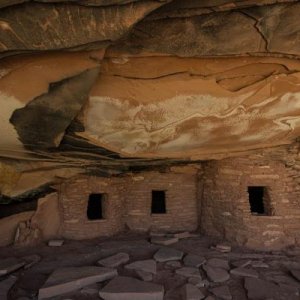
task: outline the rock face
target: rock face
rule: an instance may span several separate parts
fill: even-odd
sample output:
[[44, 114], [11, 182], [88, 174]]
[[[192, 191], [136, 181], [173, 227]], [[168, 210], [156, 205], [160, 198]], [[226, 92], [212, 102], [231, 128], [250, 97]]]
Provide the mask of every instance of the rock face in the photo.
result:
[[[0, 123], [3, 133], [0, 138], [0, 162], [9, 165], [10, 170], [5, 167], [4, 177], [10, 180], [0, 184], [3, 195], [20, 197], [21, 192], [28, 192], [56, 180], [83, 173], [118, 174], [133, 168], [142, 169], [155, 167], [155, 159], [162, 159], [160, 165], [177, 163], [189, 160], [206, 160], [241, 154], [261, 148], [290, 144], [300, 135], [299, 114], [299, 65], [300, 45], [296, 35], [299, 30], [298, 16], [300, 4], [294, 0], [242, 1], [230, 1], [126, 0], [51, 1], [1, 0], [0, 5], [0, 106]], [[43, 168], [43, 175], [31, 172]], [[23, 175], [26, 169], [26, 184]]]

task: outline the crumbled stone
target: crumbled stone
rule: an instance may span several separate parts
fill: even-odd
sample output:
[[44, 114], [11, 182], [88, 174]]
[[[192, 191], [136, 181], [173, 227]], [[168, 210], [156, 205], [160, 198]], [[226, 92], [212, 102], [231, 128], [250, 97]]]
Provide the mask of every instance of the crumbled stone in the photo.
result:
[[229, 273], [224, 269], [220, 268], [211, 267], [210, 265], [204, 265], [203, 268], [205, 270], [208, 277], [211, 281], [218, 283], [227, 281], [230, 277]]
[[221, 299], [227, 300], [231, 300], [232, 298], [232, 296], [228, 287], [229, 286], [218, 286], [220, 287], [215, 287], [210, 290], [214, 295]]
[[176, 274], [186, 277], [194, 277], [202, 279], [202, 277], [201, 276], [198, 268], [188, 267], [183, 267], [181, 268], [176, 270]]
[[166, 238], [160, 237], [162, 238], [153, 238], [151, 239], [151, 243], [156, 244], [162, 245], [166, 246], [174, 244], [178, 242], [178, 238], [173, 238], [175, 237], [171, 238], [165, 237]]
[[19, 269], [25, 265], [26, 263], [25, 261], [12, 257], [10, 258], [5, 258], [7, 259], [0, 260], [0, 276], [8, 274], [13, 272]]
[[59, 247], [63, 245], [64, 244], [64, 240], [51, 240], [48, 242], [48, 246], [51, 247]]
[[136, 270], [136, 273], [140, 279], [147, 282], [152, 281], [153, 277], [153, 274], [151, 273], [139, 270]]
[[201, 291], [198, 288], [191, 284], [185, 284], [184, 287], [184, 291], [185, 299], [188, 300], [199, 300], [205, 298], [205, 297]]
[[230, 271], [231, 274], [238, 276], [247, 277], [258, 278], [259, 276], [258, 272], [252, 269], [242, 268], [235, 268]]
[[129, 277], [119, 276], [109, 282], [99, 293], [100, 297], [106, 300], [142, 300], [140, 299], [147, 300], [163, 300], [164, 292], [164, 288], [162, 285], [141, 281], [137, 279]]
[[55, 271], [50, 275], [46, 282], [43, 286], [39, 291], [38, 299], [44, 299], [49, 298], [60, 295], [77, 290], [89, 285], [99, 282], [105, 281], [110, 279], [118, 275], [117, 271], [113, 269], [109, 268], [89, 266], [90, 267], [76, 267], [62, 268]]
[[230, 269], [228, 261], [224, 259], [216, 258], [210, 258], [212, 259], [208, 259], [206, 263], [210, 266], [212, 267], [221, 268], [227, 270], [229, 270]]
[[99, 265], [106, 267], [114, 268], [120, 266], [120, 265], [128, 262], [129, 260], [129, 255], [126, 253], [121, 253], [123, 252], [116, 254], [112, 256], [100, 260], [96, 263]]
[[165, 248], [161, 248], [155, 253], [154, 258], [156, 261], [161, 262], [174, 261], [183, 259], [182, 258], [184, 253], [181, 251], [171, 248], [163, 247]]
[[9, 291], [15, 283], [17, 281], [17, 277], [16, 277], [12, 275], [7, 278], [1, 281], [0, 284], [0, 299], [3, 300], [8, 300], [7, 295]]
[[155, 260], [151, 259], [148, 260], [136, 261], [125, 266], [126, 269], [140, 270], [141, 271], [148, 272], [153, 274], [157, 274], [156, 273], [157, 268]]
[[190, 254], [189, 254], [185, 256], [183, 262], [185, 266], [195, 267], [199, 267], [205, 263], [206, 259], [204, 257], [196, 255]]

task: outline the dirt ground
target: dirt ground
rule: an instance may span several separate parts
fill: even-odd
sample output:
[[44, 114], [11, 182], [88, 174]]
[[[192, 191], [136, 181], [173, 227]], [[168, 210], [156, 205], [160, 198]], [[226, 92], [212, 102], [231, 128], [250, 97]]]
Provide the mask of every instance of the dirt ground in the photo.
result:
[[[125, 252], [129, 254], [130, 262], [152, 258], [156, 251], [162, 246], [149, 243], [149, 236], [134, 234], [125, 234], [116, 237], [79, 241], [67, 240], [62, 247], [50, 247], [45, 243], [36, 247], [24, 248], [8, 247], [0, 248], [0, 259], [11, 257], [19, 258], [29, 255], [36, 254], [42, 257], [40, 261], [27, 270], [21, 269], [13, 274], [19, 278], [8, 293], [8, 300], [20, 300], [37, 299], [38, 291], [47, 279], [51, 272], [59, 268], [66, 267], [93, 266], [98, 260], [120, 252]], [[259, 274], [259, 278], [276, 284], [280, 289], [280, 293], [275, 297], [267, 299], [294, 300], [299, 300], [300, 282], [291, 275], [290, 270], [300, 270], [300, 248], [291, 248], [281, 252], [263, 252], [253, 251], [238, 247], [232, 247], [232, 251], [228, 253], [222, 253], [210, 247], [220, 242], [207, 237], [198, 236], [181, 240], [175, 244], [168, 246], [182, 251], [186, 254], [195, 254], [207, 258], [222, 258], [228, 260], [230, 267], [234, 269], [234, 263], [245, 260], [249, 260], [267, 264], [267, 267], [258, 267], [254, 268]], [[176, 274], [175, 270], [163, 263], [157, 263], [157, 273], [153, 278], [153, 282], [162, 284], [165, 289], [164, 299], [173, 300], [183, 299], [182, 288], [188, 279]], [[228, 286], [233, 299], [240, 300], [249, 299], [244, 284], [244, 277], [236, 276], [231, 274], [229, 280], [222, 284], [210, 282], [209, 287], [199, 288], [205, 296], [212, 296], [216, 299], [223, 299], [213, 296], [211, 288], [222, 285]], [[56, 297], [50, 299], [64, 300], [68, 299], [79, 300], [88, 300], [101, 299], [97, 293], [108, 282], [102, 282], [66, 295]], [[119, 274], [138, 278], [134, 271], [125, 269], [123, 265], [117, 269]], [[200, 268], [202, 278], [207, 279], [205, 271]], [[5, 277], [0, 277], [0, 280], [5, 280]]]

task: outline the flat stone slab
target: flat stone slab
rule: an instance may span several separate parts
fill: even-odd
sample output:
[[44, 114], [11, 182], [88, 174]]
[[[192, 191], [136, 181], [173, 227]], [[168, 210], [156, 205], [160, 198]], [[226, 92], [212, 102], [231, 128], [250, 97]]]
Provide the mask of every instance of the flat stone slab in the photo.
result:
[[17, 281], [17, 277], [16, 277], [12, 275], [10, 276], [4, 280], [0, 282], [0, 299], [3, 300], [8, 300], [7, 295], [9, 291], [15, 283]]
[[207, 264], [211, 266], [212, 267], [221, 268], [227, 270], [229, 270], [230, 269], [228, 261], [224, 259], [216, 258], [212, 258], [207, 260]]
[[235, 267], [245, 267], [251, 265], [252, 261], [251, 260], [243, 259], [244, 260], [233, 261], [231, 264]]
[[52, 240], [48, 241], [48, 246], [51, 247], [59, 247], [63, 245], [64, 244], [64, 240]]
[[244, 285], [246, 290], [247, 290], [247, 294], [249, 299], [257, 300], [266, 299], [271, 299], [277, 295], [278, 295], [279, 289], [277, 285], [271, 282], [255, 278], [247, 277], [246, 276]]
[[189, 254], [185, 256], [183, 262], [185, 266], [194, 267], [199, 267], [205, 263], [206, 261], [206, 259], [204, 257], [196, 255], [190, 254]]
[[24, 260], [26, 264], [25, 263], [24, 269], [26, 269], [30, 268], [36, 264], [40, 261], [41, 261], [41, 256], [40, 256], [36, 254], [32, 254], [34, 255], [30, 255], [22, 257], [22, 260]]
[[138, 270], [151, 273], [154, 274], [156, 274], [157, 269], [156, 262], [155, 260], [151, 259], [148, 260], [136, 261], [125, 266], [126, 269]]
[[162, 285], [141, 281], [137, 279], [129, 277], [122, 276], [118, 276], [109, 282], [99, 293], [100, 297], [106, 300], [163, 300], [164, 292], [164, 288]]
[[247, 277], [258, 278], [259, 276], [258, 272], [252, 269], [250, 269], [239, 267], [241, 268], [236, 268], [231, 270], [230, 273], [237, 276]]
[[77, 267], [63, 268], [55, 270], [49, 277], [44, 285], [39, 291], [38, 299], [44, 299], [60, 295], [77, 290], [89, 285], [111, 279], [119, 274], [114, 269], [101, 267], [90, 266], [88, 267]]
[[231, 251], [231, 247], [230, 245], [222, 244], [218, 244], [215, 246], [216, 250], [217, 250], [223, 253], [227, 253]]
[[173, 237], [180, 239], [182, 239], [191, 237], [191, 233], [186, 231], [187, 232], [182, 232], [173, 234]]
[[166, 246], [174, 244], [178, 242], [178, 238], [172, 237], [173, 238], [163, 237], [159, 237], [155, 238], [151, 238], [151, 243], [156, 244], [162, 245]]
[[0, 261], [0, 276], [8, 274], [13, 272], [19, 269], [25, 265], [27, 263], [24, 261], [13, 257], [1, 260]]
[[136, 273], [139, 278], [144, 281], [148, 282], [153, 280], [153, 274], [148, 272], [140, 271], [142, 270], [136, 270]]
[[218, 286], [220, 287], [215, 287], [209, 290], [214, 294], [214, 295], [221, 299], [227, 300], [231, 300], [232, 298], [232, 296], [228, 287], [229, 286]]
[[154, 258], [156, 261], [161, 262], [174, 261], [183, 259], [182, 258], [184, 253], [181, 251], [171, 248], [163, 247], [165, 248], [161, 248], [155, 253]]
[[188, 267], [182, 267], [182, 268], [175, 270], [176, 274], [186, 277], [190, 278], [191, 277], [199, 278], [202, 279], [201, 275], [198, 268]]
[[230, 277], [229, 273], [225, 270], [221, 268], [218, 268], [212, 267], [209, 265], [204, 265], [203, 268], [205, 270], [208, 277], [211, 281], [218, 283], [227, 281]]
[[112, 256], [100, 260], [96, 263], [99, 265], [106, 267], [114, 268], [120, 266], [120, 265], [128, 262], [129, 260], [129, 255], [126, 253], [121, 252], [121, 253], [116, 254]]
[[196, 287], [193, 285], [188, 283], [184, 285], [184, 299], [187, 300], [200, 300], [205, 298], [205, 297], [201, 291]]

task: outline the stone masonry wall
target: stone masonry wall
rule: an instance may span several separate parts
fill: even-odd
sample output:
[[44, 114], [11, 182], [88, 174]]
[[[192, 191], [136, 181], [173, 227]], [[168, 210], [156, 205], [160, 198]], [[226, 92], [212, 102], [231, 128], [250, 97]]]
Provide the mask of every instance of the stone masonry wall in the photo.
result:
[[[112, 235], [125, 229], [126, 227], [132, 230], [139, 231], [155, 230], [166, 231], [196, 230], [198, 223], [197, 203], [196, 194], [196, 172], [194, 169], [193, 173], [170, 173], [148, 172], [137, 175], [130, 175], [118, 178], [81, 177], [71, 181], [63, 183], [60, 188], [60, 207], [62, 222], [61, 233], [65, 238], [80, 239]], [[91, 221], [87, 217], [87, 210], [88, 198], [91, 193], [107, 193], [107, 200], [105, 206], [104, 219]], [[152, 190], [162, 190], [166, 191], [166, 214], [151, 214], [151, 206]]]
[[[300, 171], [288, 166], [283, 162], [272, 160], [263, 155], [253, 155], [249, 157], [228, 159], [206, 163], [203, 176], [199, 183], [199, 193], [202, 199], [201, 204], [201, 228], [203, 233], [224, 238], [251, 248], [260, 249], [274, 249], [298, 243], [300, 245], [300, 204], [299, 193], [300, 189], [297, 177]], [[269, 200], [268, 208], [271, 215], [266, 216], [262, 215], [255, 215], [250, 212], [250, 206], [248, 192], [248, 186], [266, 186]]]

